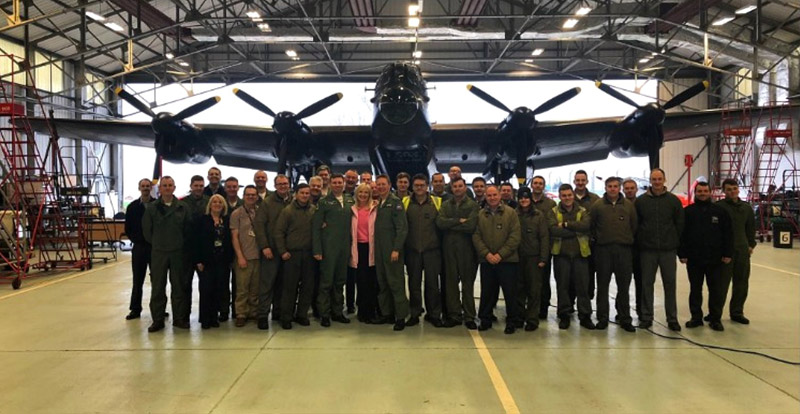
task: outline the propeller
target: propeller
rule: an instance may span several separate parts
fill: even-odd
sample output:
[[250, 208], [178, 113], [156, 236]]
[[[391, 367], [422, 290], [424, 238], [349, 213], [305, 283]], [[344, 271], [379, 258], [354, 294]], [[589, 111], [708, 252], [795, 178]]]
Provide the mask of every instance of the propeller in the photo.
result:
[[648, 119], [659, 119], [657, 123], [653, 122], [651, 126], [645, 125], [645, 130], [652, 127], [655, 135], [655, 136], [650, 135], [647, 144], [647, 149], [650, 167], [652, 169], [660, 167], [660, 149], [664, 141], [663, 123], [665, 111], [683, 103], [707, 89], [709, 85], [708, 81], [703, 81], [696, 84], [673, 97], [662, 106], [657, 103], [640, 106], [616, 90], [605, 84], [596, 80], [596, 86], [609, 95], [642, 111], [650, 111], [651, 116], [657, 110], [658, 116], [649, 117]]
[[161, 176], [162, 155], [160, 152], [161, 141], [168, 138], [162, 137], [163, 133], [162, 128], [168, 124], [174, 124], [208, 109], [213, 106], [222, 99], [218, 96], [209, 98], [194, 104], [174, 115], [166, 113], [155, 114], [149, 106], [126, 91], [122, 87], [118, 87], [115, 91], [116, 95], [130, 104], [141, 112], [146, 114], [152, 118], [151, 124], [156, 134], [156, 138], [155, 147], [157, 154], [154, 166], [154, 179], [158, 180]]
[[[481, 99], [497, 108], [507, 112], [512, 116], [517, 112], [521, 112], [520, 116], [527, 116], [532, 126], [536, 125], [535, 117], [556, 107], [573, 98], [579, 94], [581, 89], [577, 87], [568, 90], [550, 99], [531, 111], [523, 107], [513, 111], [497, 99], [474, 85], [468, 84], [467, 89], [472, 93]], [[517, 155], [515, 173], [521, 186], [527, 182], [527, 160], [531, 150], [527, 147], [528, 139], [523, 140], [518, 140], [516, 153]], [[525, 131], [525, 137], [527, 138], [530, 131], [529, 129]]]
[[288, 152], [289, 142], [289, 135], [303, 128], [302, 119], [313, 115], [329, 107], [339, 101], [343, 97], [342, 93], [333, 94], [322, 99], [308, 106], [296, 114], [285, 112], [276, 113], [266, 105], [251, 95], [240, 89], [234, 88], [233, 93], [239, 98], [257, 110], [273, 118], [273, 130], [280, 134], [280, 139], [277, 150], [278, 154], [278, 174], [286, 174], [289, 166], [289, 156]]

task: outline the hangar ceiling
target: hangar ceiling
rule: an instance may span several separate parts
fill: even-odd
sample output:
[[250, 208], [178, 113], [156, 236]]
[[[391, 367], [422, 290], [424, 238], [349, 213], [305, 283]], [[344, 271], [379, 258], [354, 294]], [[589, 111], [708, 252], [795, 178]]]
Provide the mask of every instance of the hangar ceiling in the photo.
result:
[[[793, 0], [685, 0], [681, 1], [625, 0], [462, 0], [282, 0], [0, 0], [0, 8], [11, 17], [0, 30], [0, 37], [48, 52], [53, 62], [71, 61], [100, 77], [110, 85], [125, 82], [217, 82], [305, 80], [338, 81], [373, 81], [387, 62], [418, 60], [427, 80], [567, 78], [589, 79], [647, 77], [669, 80], [680, 78], [734, 77], [743, 68], [764, 73], [784, 62], [800, 59], [800, 3]], [[417, 14], [410, 15], [409, 4], [418, 6]], [[574, 27], [566, 28], [567, 20], [574, 19]], [[15, 5], [20, 18], [13, 22]], [[411, 18], [419, 18], [415, 28]]]

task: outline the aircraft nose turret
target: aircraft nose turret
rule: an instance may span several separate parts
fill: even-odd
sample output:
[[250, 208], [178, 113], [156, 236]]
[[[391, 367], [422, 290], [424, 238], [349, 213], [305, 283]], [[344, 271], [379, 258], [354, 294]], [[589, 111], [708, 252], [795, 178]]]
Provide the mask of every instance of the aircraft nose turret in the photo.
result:
[[419, 103], [414, 93], [409, 89], [402, 87], [396, 87], [388, 90], [381, 96], [378, 103], [381, 114], [386, 121], [394, 125], [401, 125], [406, 124], [412, 120], [419, 109]]

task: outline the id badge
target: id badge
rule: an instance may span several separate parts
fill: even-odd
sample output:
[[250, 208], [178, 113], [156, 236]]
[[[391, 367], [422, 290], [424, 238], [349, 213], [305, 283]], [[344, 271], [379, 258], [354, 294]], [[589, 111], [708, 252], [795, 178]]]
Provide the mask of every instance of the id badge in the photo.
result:
[[249, 230], [248, 233], [249, 236], [251, 237], [255, 237], [255, 234], [253, 230]]
[[218, 247], [216, 248], [222, 247], [223, 244], [222, 241], [218, 240], [215, 240], [214, 243], [214, 247]]

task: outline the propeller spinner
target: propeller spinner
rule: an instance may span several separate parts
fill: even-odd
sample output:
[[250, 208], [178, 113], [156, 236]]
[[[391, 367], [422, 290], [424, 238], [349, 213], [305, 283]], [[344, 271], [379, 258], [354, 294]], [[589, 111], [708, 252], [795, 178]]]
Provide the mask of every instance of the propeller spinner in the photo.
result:
[[528, 148], [528, 143], [532, 141], [529, 137], [538, 122], [535, 117], [556, 107], [577, 96], [580, 92], [580, 88], [576, 87], [568, 90], [554, 97], [540, 105], [536, 109], [532, 110], [525, 107], [520, 107], [514, 110], [509, 109], [506, 105], [479, 88], [471, 84], [466, 86], [470, 92], [477, 96], [486, 102], [510, 114], [506, 121], [510, 127], [519, 130], [523, 139], [518, 139], [516, 143], [516, 153], [517, 157], [516, 161], [515, 172], [520, 186], [524, 185], [527, 180], [527, 158], [533, 152], [533, 148]]
[[183, 120], [206, 110], [218, 103], [222, 99], [217, 96], [206, 99], [188, 107], [176, 114], [172, 114], [164, 112], [157, 114], [153, 112], [149, 106], [119, 86], [114, 92], [120, 97], [141, 112], [148, 115], [152, 118], [151, 125], [156, 135], [156, 143], [155, 147], [157, 154], [154, 166], [153, 179], [158, 180], [161, 176], [161, 163], [162, 159], [161, 150], [162, 143], [160, 142], [159, 136], [163, 140], [165, 129], [176, 124], [180, 124]]

